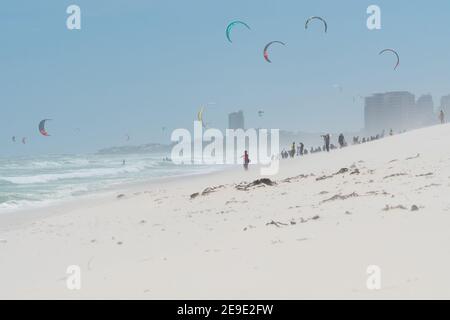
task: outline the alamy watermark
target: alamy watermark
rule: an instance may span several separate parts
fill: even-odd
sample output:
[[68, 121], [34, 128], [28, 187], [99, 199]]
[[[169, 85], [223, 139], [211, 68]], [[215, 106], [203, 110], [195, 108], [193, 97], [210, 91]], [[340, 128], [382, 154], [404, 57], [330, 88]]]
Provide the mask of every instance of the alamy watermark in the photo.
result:
[[77, 265], [71, 265], [67, 267], [66, 272], [68, 276], [66, 280], [66, 283], [67, 289], [72, 290], [80, 290], [81, 288], [81, 267]]
[[72, 30], [80, 30], [81, 28], [81, 8], [77, 5], [71, 5], [67, 7], [66, 12], [66, 13], [70, 15], [67, 17], [66, 23], [67, 29]]
[[243, 163], [242, 159], [247, 151], [248, 157], [251, 164], [256, 164], [260, 165], [260, 171], [261, 175], [274, 175], [278, 173], [279, 167], [279, 129], [249, 129], [245, 130], [241, 129], [226, 129], [224, 135], [221, 130], [213, 128], [204, 129], [201, 121], [194, 121], [194, 126], [193, 137], [189, 130], [183, 128], [175, 129], [171, 135], [171, 141], [176, 142], [172, 149], [171, 156], [172, 162], [176, 164], [195, 164], [220, 165], [227, 164], [231, 165]]
[[367, 14], [371, 15], [368, 17], [366, 25], [369, 30], [380, 30], [381, 28], [381, 10], [379, 6], [377, 5], [370, 5], [367, 9]]
[[367, 267], [366, 272], [369, 276], [366, 281], [366, 285], [368, 290], [380, 290], [381, 288], [381, 269], [379, 266], [375, 265], [371, 265]]

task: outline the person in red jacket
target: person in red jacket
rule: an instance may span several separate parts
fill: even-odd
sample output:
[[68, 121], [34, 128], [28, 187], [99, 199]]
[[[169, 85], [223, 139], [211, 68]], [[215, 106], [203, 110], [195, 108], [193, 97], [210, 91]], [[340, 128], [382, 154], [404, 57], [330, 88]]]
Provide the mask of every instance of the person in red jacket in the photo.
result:
[[246, 149], [243, 156], [244, 160], [244, 169], [247, 170], [248, 170], [248, 166], [250, 162], [250, 161], [247, 150]]

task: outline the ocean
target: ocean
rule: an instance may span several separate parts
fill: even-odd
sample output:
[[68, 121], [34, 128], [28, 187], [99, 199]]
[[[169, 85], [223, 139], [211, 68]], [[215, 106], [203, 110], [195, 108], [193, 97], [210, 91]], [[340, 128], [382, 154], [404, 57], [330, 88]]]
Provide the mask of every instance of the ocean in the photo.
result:
[[169, 161], [163, 161], [167, 154], [89, 154], [85, 155], [52, 155], [10, 158], [0, 158], [0, 213], [14, 210], [44, 206], [57, 202], [71, 199], [104, 191], [111, 190], [115, 187], [126, 184], [150, 181], [155, 178], [182, 176], [216, 171], [218, 167], [195, 165], [184, 166], [176, 165]]

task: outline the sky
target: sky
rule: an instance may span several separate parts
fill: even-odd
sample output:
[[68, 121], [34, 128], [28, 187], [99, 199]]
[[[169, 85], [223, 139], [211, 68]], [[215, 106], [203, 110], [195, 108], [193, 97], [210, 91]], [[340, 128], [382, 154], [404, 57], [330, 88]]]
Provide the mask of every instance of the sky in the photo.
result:
[[[191, 129], [200, 106], [206, 106], [205, 117], [211, 127], [226, 128], [228, 113], [243, 109], [247, 127], [262, 127], [311, 132], [328, 131], [333, 132], [358, 130], [364, 127], [363, 99], [352, 99], [378, 92], [406, 90], [418, 95], [431, 93], [437, 108], [441, 95], [450, 94], [450, 51], [448, 15], [450, 4], [448, 0], [423, 1], [399, 0], [347, 0], [343, 1], [327, 0], [188, 0], [49, 0], [43, 1], [3, 0], [0, 12], [0, 106], [2, 122], [0, 129], [0, 156], [52, 153], [69, 153], [92, 152], [105, 147], [154, 142], [169, 143], [171, 131], [177, 128]], [[81, 7], [81, 30], [67, 30], [67, 7], [73, 3]], [[381, 30], [369, 30], [366, 25], [368, 6], [373, 4], [381, 8]], [[227, 24], [235, 20], [245, 21], [252, 30], [236, 27], [232, 34], [233, 44], [227, 41], [225, 34]], [[314, 21], [306, 31], [303, 25], [309, 16], [322, 16], [328, 21], [328, 33], [324, 33], [322, 24]], [[286, 47], [273, 45], [270, 54], [272, 64], [263, 59], [263, 46], [274, 40], [286, 42]], [[402, 58], [399, 68], [394, 72], [395, 58], [389, 54], [378, 56], [379, 51], [386, 48], [395, 48]], [[47, 124], [50, 137], [40, 136], [37, 127], [40, 120], [46, 118], [54, 119]], [[12, 136], [29, 138], [26, 145], [11, 142]], [[264, 110], [264, 117], [258, 117], [258, 110]]]

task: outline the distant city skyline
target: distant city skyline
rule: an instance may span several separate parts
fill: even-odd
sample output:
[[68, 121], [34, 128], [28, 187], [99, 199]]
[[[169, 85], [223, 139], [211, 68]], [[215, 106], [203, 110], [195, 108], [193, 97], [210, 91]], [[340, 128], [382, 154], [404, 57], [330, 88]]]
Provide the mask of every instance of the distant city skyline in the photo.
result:
[[439, 123], [436, 111], [442, 110], [440, 105], [435, 109], [432, 94], [421, 95], [416, 101], [415, 95], [407, 91], [393, 91], [395, 92], [375, 93], [365, 98], [365, 103], [364, 112], [365, 122], [364, 133], [371, 135], [378, 134], [392, 130], [399, 131], [409, 130]]

